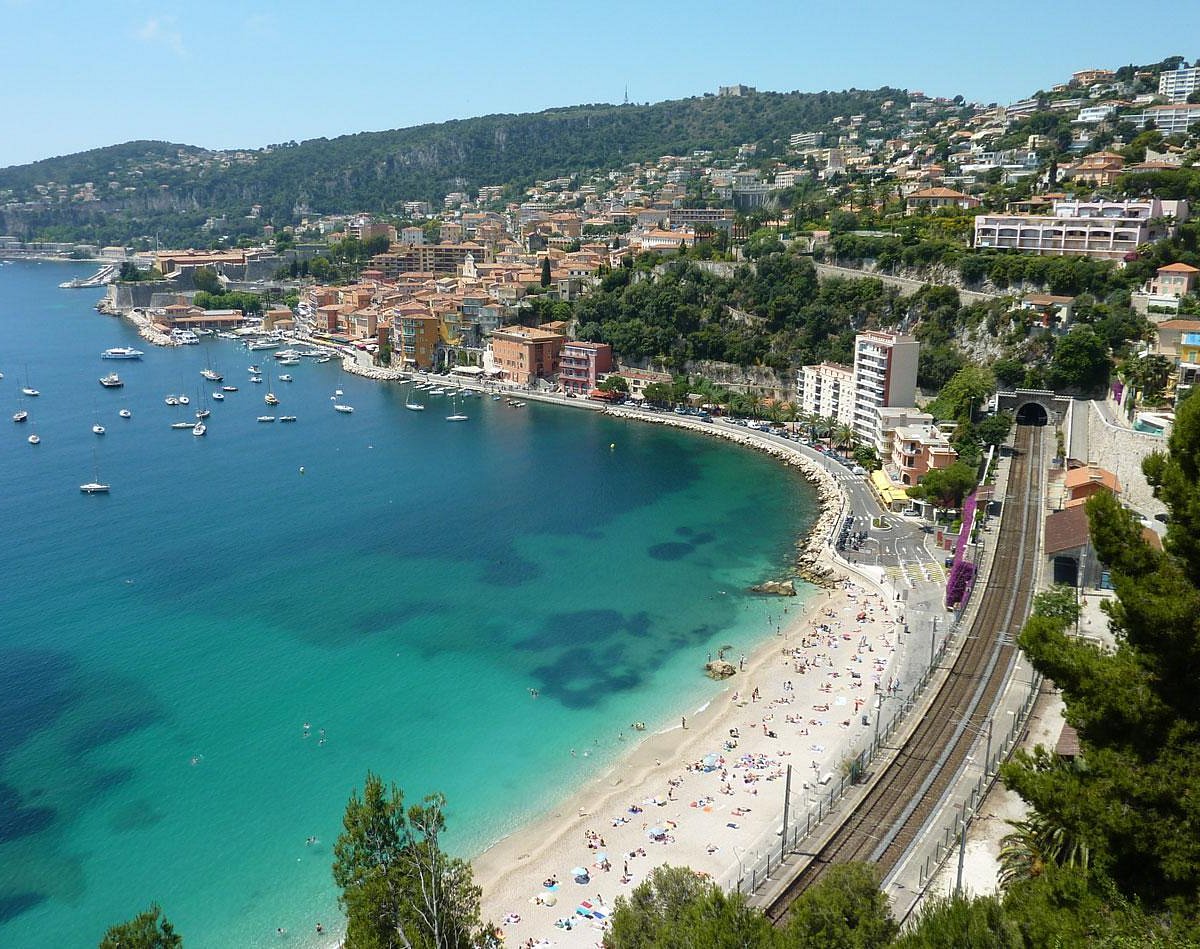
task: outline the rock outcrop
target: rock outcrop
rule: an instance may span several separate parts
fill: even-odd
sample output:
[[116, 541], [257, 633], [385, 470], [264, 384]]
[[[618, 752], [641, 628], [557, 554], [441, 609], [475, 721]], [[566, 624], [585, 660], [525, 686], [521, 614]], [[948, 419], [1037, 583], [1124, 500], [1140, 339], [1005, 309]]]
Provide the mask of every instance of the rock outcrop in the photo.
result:
[[782, 596], [795, 596], [796, 592], [793, 580], [785, 580], [783, 581], [767, 581], [750, 587], [751, 592], [779, 595]]
[[716, 680], [721, 680], [729, 678], [737, 673], [737, 668], [731, 663], [721, 659], [710, 661], [705, 665], [705, 671], [708, 676]]

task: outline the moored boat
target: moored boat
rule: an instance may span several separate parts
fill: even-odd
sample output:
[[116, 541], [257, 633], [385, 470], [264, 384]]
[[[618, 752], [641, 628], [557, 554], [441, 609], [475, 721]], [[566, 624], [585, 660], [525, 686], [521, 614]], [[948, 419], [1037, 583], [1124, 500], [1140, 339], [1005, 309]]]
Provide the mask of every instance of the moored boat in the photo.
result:
[[124, 383], [116, 372], [110, 372], [99, 380], [100, 384], [106, 388], [118, 388], [123, 387]]
[[30, 445], [36, 445], [40, 444], [41, 438], [36, 434], [31, 434], [27, 440]]
[[257, 417], [257, 421], [261, 423], [272, 423], [276, 421], [276, 416], [265, 415]]
[[347, 404], [335, 403], [334, 407], [335, 411], [344, 414], [349, 414], [354, 412], [354, 407]]
[[129, 419], [132, 417], [132, 413], [128, 408], [123, 408], [119, 410], [119, 416], [124, 419]]
[[140, 359], [145, 353], [129, 347], [113, 347], [106, 350], [101, 353], [101, 358], [108, 359]]

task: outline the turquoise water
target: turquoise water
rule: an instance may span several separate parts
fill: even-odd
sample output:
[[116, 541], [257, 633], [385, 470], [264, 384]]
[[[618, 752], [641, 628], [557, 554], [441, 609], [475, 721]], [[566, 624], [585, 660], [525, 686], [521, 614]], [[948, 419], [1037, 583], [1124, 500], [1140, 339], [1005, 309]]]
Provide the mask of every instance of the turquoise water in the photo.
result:
[[[0, 515], [8, 541], [0, 549], [0, 946], [95, 946], [105, 927], [159, 901], [191, 947], [277, 945], [281, 925], [291, 946], [317, 945], [316, 921], [337, 932], [340, 919], [329, 867], [345, 801], [370, 767], [415, 798], [438, 789], [449, 797], [450, 848], [472, 854], [611, 764], [630, 721], [667, 724], [720, 689], [698, 674], [707, 654], [724, 644], [746, 649], [763, 636], [773, 603], [744, 594], [745, 586], [781, 571], [815, 510], [808, 486], [772, 461], [725, 443], [556, 407], [466, 400], [467, 424], [447, 424], [434, 396], [425, 414], [405, 412], [402, 390], [341, 374], [335, 363], [292, 367], [295, 382], [273, 385], [295, 425], [258, 425], [264, 387], [248, 384], [246, 366], [274, 360], [219, 339], [168, 351], [144, 345], [128, 325], [92, 310], [99, 292], [56, 288], [92, 266], [18, 263], [0, 269]], [[212, 389], [198, 374], [208, 359], [241, 389], [213, 407], [206, 439], [169, 428]], [[99, 351], [119, 344], [148, 351], [141, 362], [101, 362]], [[23, 427], [8, 421], [26, 379], [43, 394], [23, 401], [32, 418]], [[113, 493], [84, 497], [77, 486], [98, 472]], [[105, 391], [96, 380], [114, 367], [127, 382], [123, 390]], [[169, 409], [162, 397], [181, 390], [192, 397], [189, 409]], [[330, 398], [339, 386], [356, 413], [333, 413]]]

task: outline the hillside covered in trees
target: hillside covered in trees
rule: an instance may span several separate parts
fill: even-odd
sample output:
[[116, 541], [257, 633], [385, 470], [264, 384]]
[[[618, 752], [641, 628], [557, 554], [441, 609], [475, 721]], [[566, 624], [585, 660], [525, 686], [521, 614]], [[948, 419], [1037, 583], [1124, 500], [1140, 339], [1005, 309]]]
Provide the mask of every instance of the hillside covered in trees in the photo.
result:
[[[880, 135], [898, 131], [899, 116], [881, 109], [884, 101], [908, 102], [904, 91], [885, 88], [873, 91], [763, 93], [734, 97], [703, 96], [643, 105], [584, 105], [527, 114], [501, 114], [402, 129], [275, 145], [263, 150], [217, 153], [190, 146], [156, 142], [135, 142], [0, 170], [0, 233], [25, 233], [33, 221], [43, 234], [56, 226], [70, 226], [78, 240], [90, 233], [96, 241], [129, 233], [135, 220], [142, 231], [178, 224], [171, 216], [244, 215], [252, 205], [261, 205], [263, 219], [290, 224], [302, 206], [317, 214], [357, 210], [393, 214], [406, 199], [439, 202], [447, 192], [491, 185], [522, 187], [532, 182], [702, 149], [725, 150], [747, 142], [778, 152], [794, 131], [825, 126], [836, 115], [858, 114], [881, 121]], [[92, 181], [99, 200], [46, 203], [37, 188], [50, 181], [72, 187]], [[119, 187], [107, 186], [112, 171]]]

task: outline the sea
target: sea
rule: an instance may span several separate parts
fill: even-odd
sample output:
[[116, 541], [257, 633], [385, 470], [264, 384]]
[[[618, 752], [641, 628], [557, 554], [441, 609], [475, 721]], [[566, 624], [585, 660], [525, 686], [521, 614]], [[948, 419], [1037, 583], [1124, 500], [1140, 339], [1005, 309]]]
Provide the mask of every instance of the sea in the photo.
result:
[[[162, 349], [143, 342], [129, 322], [95, 312], [102, 290], [59, 289], [58, 283], [94, 272], [95, 264], [21, 261], [0, 266], [0, 525], [0, 947], [94, 947], [107, 928], [157, 902], [191, 947], [276, 946], [331, 946], [344, 926], [331, 873], [332, 849], [349, 795], [373, 770], [414, 801], [438, 791], [447, 797], [446, 848], [468, 858], [611, 768], [638, 737], [629, 724], [668, 728], [723, 688], [702, 676], [703, 663], [723, 647], [747, 652], [771, 634], [780, 601], [751, 595], [750, 584], [786, 573], [817, 509], [814, 493], [790, 468], [724, 441], [554, 405], [462, 399], [466, 422], [449, 423], [446, 397], [427, 396], [425, 413], [405, 411], [405, 387], [344, 374], [336, 362], [277, 368], [270, 353], [212, 337], [195, 346]], [[199, 372], [208, 365], [239, 389], [217, 402]], [[211, 408], [206, 437], [169, 427]], [[101, 361], [100, 351], [117, 345], [144, 350], [140, 361]], [[84, 495], [79, 486], [94, 479], [112, 485], [108, 495]], [[249, 383], [251, 363], [273, 373], [269, 383]], [[115, 369], [126, 385], [105, 390], [97, 380]], [[267, 413], [297, 415], [294, 424], [256, 422]], [[262, 401], [268, 384], [282, 401], [274, 410]], [[186, 394], [190, 406], [166, 406], [167, 394]], [[334, 412], [333, 399], [355, 406], [353, 415]], [[31, 416], [23, 425], [8, 420], [22, 406]]]

